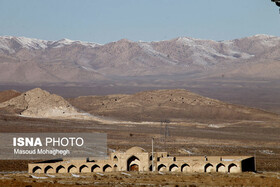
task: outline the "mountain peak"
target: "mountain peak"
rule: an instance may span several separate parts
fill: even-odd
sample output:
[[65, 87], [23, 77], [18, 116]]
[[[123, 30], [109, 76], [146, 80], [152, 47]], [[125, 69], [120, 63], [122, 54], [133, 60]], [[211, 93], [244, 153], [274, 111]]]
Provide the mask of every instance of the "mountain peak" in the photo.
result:
[[73, 43], [75, 41], [65, 38], [58, 40], [57, 42], [69, 43]]
[[252, 38], [255, 38], [253, 37], [258, 38], [272, 38], [276, 37], [276, 36], [264, 34], [255, 34], [257, 35], [253, 35]]
[[118, 41], [116, 42], [121, 43], [134, 43], [134, 42], [126, 38], [124, 38]]
[[5, 36], [1, 37], [0, 38], [0, 49], [8, 51], [10, 53], [14, 53], [16, 50], [24, 48], [29, 49], [44, 49], [48, 47], [48, 41], [44, 40], [37, 39], [24, 37]]
[[38, 95], [47, 94], [49, 95], [50, 93], [46, 91], [41, 89], [42, 88], [35, 88], [30, 90], [24, 93], [27, 94], [34, 94]]
[[52, 48], [58, 48], [74, 44], [83, 45], [83, 46], [92, 47], [100, 46], [100, 44], [88, 42], [69, 40], [71, 39], [64, 38], [60, 40], [56, 41], [50, 41], [24, 37], [6, 36], [0, 36], [0, 50], [2, 50], [6, 51], [10, 53], [14, 53], [21, 49], [25, 48], [26, 49], [30, 49], [34, 50]]
[[[271, 63], [280, 58], [280, 37], [272, 37], [265, 35], [258, 35], [229, 41], [218, 41], [198, 39], [187, 37], [182, 37], [164, 41], [154, 42], [136, 42], [125, 39], [103, 45], [93, 43], [63, 39], [56, 41], [49, 41], [19, 37], [0, 37], [0, 82], [4, 83], [11, 82], [30, 84], [31, 83], [42, 83], [83, 82], [88, 83], [92, 81], [107, 80], [112, 80], [112, 76], [120, 77], [133, 76], [152, 76], [189, 74], [193, 77], [207, 76], [212, 73], [214, 77], [219, 76], [220, 72], [231, 71], [233, 67], [245, 65], [250, 62], [253, 64], [266, 62]], [[279, 63], [274, 62], [272, 71], [261, 76], [261, 72], [255, 75], [257, 78], [263, 76], [268, 77], [279, 78], [279, 74], [276, 70]], [[258, 67], [259, 71], [263, 68]], [[55, 49], [60, 48], [64, 50]]]

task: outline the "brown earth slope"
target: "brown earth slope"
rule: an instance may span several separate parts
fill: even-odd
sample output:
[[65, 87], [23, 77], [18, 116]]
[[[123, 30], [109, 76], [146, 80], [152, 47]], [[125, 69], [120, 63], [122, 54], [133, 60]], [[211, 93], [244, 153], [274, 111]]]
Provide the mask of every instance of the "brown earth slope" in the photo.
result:
[[0, 103], [7, 101], [11, 99], [20, 95], [21, 93], [14, 90], [7, 90], [5, 91], [1, 91], [0, 94]]
[[182, 89], [175, 90], [161, 90], [141, 92], [133, 95], [119, 95], [97, 96], [85, 96], [72, 99], [68, 99], [70, 103], [77, 108], [95, 115], [110, 117], [122, 120], [141, 121], [154, 121], [169, 120], [173, 121], [200, 120], [264, 120], [278, 118], [276, 114], [271, 113], [256, 109], [240, 106], [230, 104], [198, 95]]

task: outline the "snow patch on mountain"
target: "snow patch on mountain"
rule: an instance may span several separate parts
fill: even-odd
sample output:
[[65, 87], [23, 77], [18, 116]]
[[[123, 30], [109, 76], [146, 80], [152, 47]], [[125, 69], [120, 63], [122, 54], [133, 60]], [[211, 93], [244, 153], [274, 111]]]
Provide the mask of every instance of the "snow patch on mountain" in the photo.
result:
[[45, 40], [34, 39], [23, 37], [18, 37], [6, 36], [2, 36], [4, 37], [0, 37], [0, 49], [7, 51], [10, 53], [14, 53], [16, 50], [17, 49], [25, 48], [28, 49], [44, 49], [48, 47], [48, 44], [49, 42]]
[[92, 68], [84, 66], [80, 66], [81, 68], [85, 70], [90, 71], [97, 73], [100, 73], [98, 71]]
[[14, 53], [18, 50], [25, 48], [25, 49], [34, 50], [52, 48], [58, 48], [63, 47], [69, 45], [76, 44], [85, 46], [89, 47], [93, 47], [100, 46], [100, 44], [88, 42], [76, 41], [71, 40], [67, 39], [64, 39], [56, 41], [50, 41], [37, 39], [24, 37], [23, 37], [4, 36], [0, 37], [0, 50], [8, 51], [10, 53]]
[[0, 37], [0, 49], [5, 50], [3, 51], [8, 51], [9, 53], [13, 53], [14, 51], [10, 46], [9, 48], [9, 43], [8, 39], [10, 38], [4, 37]]
[[265, 39], [274, 38], [278, 38], [276, 36], [264, 34], [258, 34], [254, 35], [250, 37], [247, 38], [254, 38]]
[[265, 46], [266, 47], [272, 47], [276, 46], [280, 44], [280, 37], [277, 37], [269, 35], [265, 35], [261, 34], [263, 35], [259, 34], [261, 35], [256, 35], [251, 37], [251, 38], [258, 39], [261, 45]]
[[177, 39], [177, 43], [189, 47], [189, 49], [188, 50], [192, 53], [191, 57], [197, 64], [202, 65], [207, 65], [209, 61], [214, 62], [216, 58], [222, 58], [230, 60], [240, 59], [248, 59], [253, 57], [254, 56], [240, 51], [237, 47], [235, 47], [233, 42], [229, 41], [219, 42], [211, 40], [203, 40], [184, 37], [181, 37]]
[[168, 59], [169, 58], [168, 55], [155, 50], [149, 43], [145, 42], [138, 42], [138, 44], [145, 52], [151, 56], [155, 56], [160, 58], [162, 60], [170, 64], [175, 65], [177, 64], [173, 61]]
[[157, 51], [153, 49], [153, 47], [149, 44], [145, 42], [139, 42], [138, 45], [146, 52], [151, 55], [166, 57], [167, 57], [167, 55], [163, 53]]
[[235, 59], [245, 59], [243, 60], [249, 59], [254, 57], [256, 56], [248, 53], [242, 52], [240, 48], [239, 48], [235, 45], [235, 41], [233, 40], [227, 40], [229, 41], [218, 42], [224, 47], [223, 49], [227, 57], [228, 56], [233, 57]]
[[18, 38], [14, 38], [16, 42], [17, 41], [20, 44], [25, 48], [40, 49], [44, 49], [48, 47], [48, 41], [44, 40], [34, 39], [22, 37], [16, 37]]
[[64, 38], [66, 39], [62, 39], [54, 42], [51, 44], [55, 47], [52, 48], [58, 48], [63, 47], [68, 45], [77, 44], [89, 47], [93, 47], [100, 46], [100, 44], [88, 42], [76, 41], [75, 41], [68, 39]]

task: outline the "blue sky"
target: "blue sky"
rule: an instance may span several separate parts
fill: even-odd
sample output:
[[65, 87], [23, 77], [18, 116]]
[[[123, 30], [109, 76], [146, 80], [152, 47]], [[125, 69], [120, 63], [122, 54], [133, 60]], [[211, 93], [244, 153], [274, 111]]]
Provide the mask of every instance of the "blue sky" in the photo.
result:
[[205, 39], [224, 40], [239, 38], [261, 33], [280, 36], [280, 17], [277, 6], [269, 0], [160, 0], [0, 0], [0, 35], [22, 36], [50, 40], [58, 40], [64, 38], [75, 40], [89, 41], [103, 44], [125, 38], [135, 41], [141, 40], [146, 41], [154, 41], [170, 39], [181, 36], [185, 36]]

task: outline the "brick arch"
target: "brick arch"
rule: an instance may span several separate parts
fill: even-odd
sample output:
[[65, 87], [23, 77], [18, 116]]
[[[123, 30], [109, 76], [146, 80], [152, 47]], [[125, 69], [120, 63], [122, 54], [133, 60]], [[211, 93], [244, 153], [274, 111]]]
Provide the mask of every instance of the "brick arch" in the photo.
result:
[[187, 171], [191, 168], [190, 167], [189, 165], [185, 163], [185, 165], [184, 163], [181, 167], [181, 172], [189, 172]]
[[216, 167], [216, 172], [227, 172], [226, 167], [223, 163], [219, 163]]
[[75, 165], [71, 165], [67, 168], [67, 172], [70, 173], [78, 173], [77, 167]]
[[118, 167], [116, 163], [113, 167], [113, 171], [118, 171]]
[[158, 171], [166, 171], [167, 168], [166, 165], [162, 164], [161, 163], [158, 167]]
[[214, 167], [213, 166], [211, 163], [207, 163], [204, 167], [204, 172], [211, 172]]
[[81, 173], [89, 171], [88, 170], [88, 166], [87, 165], [83, 165], [79, 167], [79, 172]]
[[52, 173], [51, 170], [53, 171], [55, 169], [51, 166], [49, 165], [44, 168], [44, 173]]
[[237, 165], [235, 163], [231, 163], [228, 167], [228, 171], [229, 173], [234, 172], [235, 172], [236, 168], [237, 170]]
[[56, 173], [66, 173], [65, 167], [61, 165], [59, 165], [56, 169]]
[[32, 169], [32, 173], [41, 173], [42, 172], [42, 168], [38, 166], [36, 166]]
[[179, 167], [177, 166], [179, 165], [174, 164], [170, 165], [169, 170], [169, 171], [174, 172], [178, 171]]
[[134, 155], [133, 155], [127, 159], [127, 171], [139, 171], [140, 163], [140, 159]]
[[103, 172], [112, 172], [113, 169], [112, 168], [109, 164], [107, 164], [103, 166]]
[[100, 170], [100, 166], [96, 164], [91, 167], [91, 172], [96, 172], [94, 171], [98, 170], [98, 167]]

